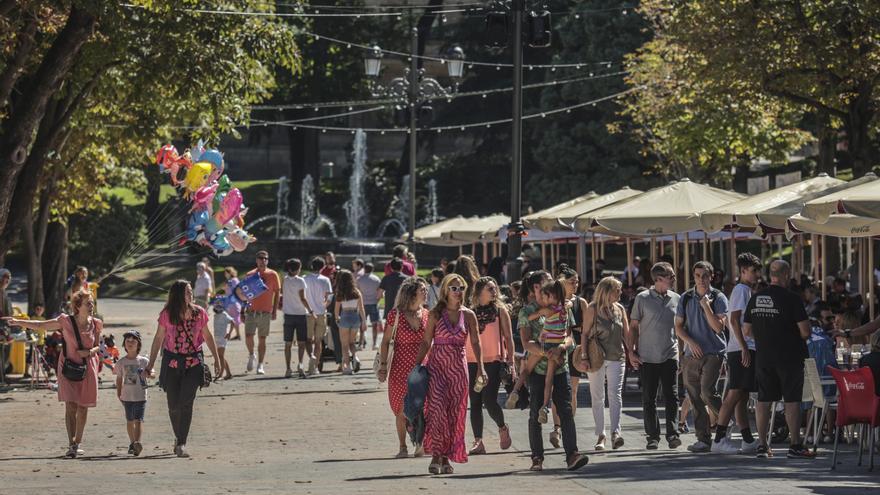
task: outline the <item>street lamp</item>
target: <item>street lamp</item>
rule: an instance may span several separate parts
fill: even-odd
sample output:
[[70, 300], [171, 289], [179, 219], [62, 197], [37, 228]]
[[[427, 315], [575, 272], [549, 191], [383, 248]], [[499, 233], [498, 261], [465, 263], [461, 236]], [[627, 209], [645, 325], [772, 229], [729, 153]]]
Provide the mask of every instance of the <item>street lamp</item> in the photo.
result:
[[415, 251], [414, 234], [416, 222], [416, 172], [418, 115], [421, 110], [430, 111], [429, 103], [434, 99], [448, 97], [458, 89], [458, 80], [463, 76], [466, 55], [460, 46], [455, 45], [448, 51], [446, 63], [449, 77], [454, 81], [451, 88], [445, 87], [435, 79], [425, 76], [425, 70], [418, 67], [418, 28], [412, 27], [411, 32], [411, 50], [410, 54], [411, 66], [404, 71], [404, 75], [393, 79], [384, 85], [377, 81], [380, 73], [383, 53], [379, 45], [374, 45], [367, 53], [364, 60], [365, 73], [371, 79], [370, 90], [373, 97], [391, 99], [406, 107], [409, 113], [409, 214], [408, 229], [410, 250]]

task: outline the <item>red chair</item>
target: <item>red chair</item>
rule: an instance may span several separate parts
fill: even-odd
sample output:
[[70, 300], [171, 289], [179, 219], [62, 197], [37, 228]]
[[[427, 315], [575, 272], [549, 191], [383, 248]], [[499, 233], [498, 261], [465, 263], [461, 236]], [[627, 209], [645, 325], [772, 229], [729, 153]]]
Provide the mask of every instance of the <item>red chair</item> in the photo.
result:
[[[870, 448], [870, 469], [873, 470], [873, 462], [874, 440], [873, 430], [880, 425], [880, 398], [875, 393], [874, 379], [870, 368], [864, 367], [854, 371], [843, 371], [830, 367], [826, 368], [833, 376], [837, 384], [839, 395], [835, 432], [834, 449], [831, 469], [835, 470], [839, 436], [841, 427], [852, 425], [869, 425]], [[860, 435], [859, 442], [859, 465], [861, 465], [862, 451], [865, 435]]]

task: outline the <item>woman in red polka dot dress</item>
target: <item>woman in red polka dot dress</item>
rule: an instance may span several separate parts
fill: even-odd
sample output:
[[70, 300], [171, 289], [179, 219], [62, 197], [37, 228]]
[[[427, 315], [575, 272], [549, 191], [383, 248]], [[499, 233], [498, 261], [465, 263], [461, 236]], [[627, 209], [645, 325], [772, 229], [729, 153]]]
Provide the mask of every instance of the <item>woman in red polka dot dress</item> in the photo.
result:
[[[424, 307], [427, 296], [427, 284], [422, 278], [410, 277], [401, 284], [395, 299], [395, 307], [386, 316], [386, 325], [380, 349], [380, 360], [379, 379], [384, 382], [387, 376], [390, 407], [396, 418], [396, 425], [399, 442], [399, 451], [396, 458], [404, 458], [408, 456], [406, 440], [406, 420], [403, 410], [403, 403], [407, 390], [407, 379], [409, 374], [416, 365], [416, 359], [428, 320], [428, 312]], [[389, 374], [387, 359], [391, 337], [395, 324], [397, 327], [393, 354]], [[421, 457], [424, 453], [422, 446], [417, 446], [413, 457]]]

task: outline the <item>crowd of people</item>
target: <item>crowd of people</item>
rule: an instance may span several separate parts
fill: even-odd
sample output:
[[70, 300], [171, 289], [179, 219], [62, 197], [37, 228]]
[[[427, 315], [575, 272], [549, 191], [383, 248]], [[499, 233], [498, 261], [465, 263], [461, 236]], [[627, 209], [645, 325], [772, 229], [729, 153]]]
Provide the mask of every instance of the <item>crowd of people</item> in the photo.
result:
[[[598, 275], [597, 285], [582, 284], [577, 272], [562, 263], [554, 271], [528, 270], [521, 280], [504, 283], [503, 262], [492, 275], [467, 254], [431, 270], [427, 279], [417, 276], [414, 259], [404, 246], [397, 246], [380, 279], [372, 263], [354, 259], [349, 270], [338, 266], [333, 252], [310, 259], [306, 276], [301, 259], [285, 260], [283, 277], [271, 269], [267, 251], [256, 252], [256, 266], [241, 279], [258, 276], [266, 290], [250, 300], [215, 296], [234, 293], [241, 282], [234, 267], [224, 268], [225, 286], [216, 289], [208, 259], [198, 263], [195, 283], [179, 280], [171, 285], [151, 346], [143, 356], [141, 335], [135, 330], [123, 335], [123, 356], [114, 368], [118, 399], [123, 403], [132, 456], [140, 455], [148, 379], [158, 375], [175, 438], [173, 452], [188, 458], [187, 443], [198, 389], [212, 381], [234, 377], [224, 349], [244, 325], [248, 372], [266, 373], [266, 342], [272, 322], [283, 316], [284, 376], [306, 378], [324, 371], [325, 342], [331, 341], [336, 371], [346, 375], [361, 371], [359, 352], [370, 347], [377, 352], [375, 375], [386, 384], [399, 445], [397, 457], [409, 457], [408, 434], [415, 444], [412, 456], [430, 455], [429, 473], [454, 473], [453, 464], [487, 452], [483, 408], [496, 425], [499, 449], [511, 448], [511, 427], [504, 409], [529, 409], [527, 428], [533, 471], [544, 469], [543, 425], [553, 422], [548, 441], [555, 448], [563, 447], [567, 469], [577, 470], [589, 462], [579, 448], [575, 423], [579, 382], [588, 380], [596, 451], [622, 448], [626, 442], [620, 425], [626, 379], [637, 371], [644, 416], [645, 449], [658, 449], [662, 439], [671, 450], [682, 446], [681, 436], [689, 432], [688, 411], [692, 412], [695, 441], [686, 448], [693, 453], [740, 453], [772, 458], [771, 441], [789, 438], [788, 458], [813, 458], [802, 438], [804, 359], [813, 356], [822, 375], [827, 365], [837, 366], [836, 350], [870, 340], [874, 351], [880, 351], [880, 320], [866, 321], [860, 301], [838, 280], [825, 302], [808, 280], [792, 280], [789, 264], [775, 259], [765, 268], [754, 253], [738, 255], [736, 285], [725, 294], [712, 263], [700, 260], [691, 267], [694, 285], [678, 295], [677, 274], [668, 260], [649, 265], [637, 258], [619, 277]], [[81, 445], [89, 408], [96, 406], [102, 321], [95, 317], [95, 298], [80, 273], [66, 313], [46, 321], [14, 319], [4, 310], [3, 325], [62, 333], [65, 345], [57, 372], [59, 400], [65, 402], [69, 458], [83, 454]], [[770, 408], [776, 402], [784, 403], [785, 426], [770, 428]], [[873, 368], [880, 394], [880, 352], [865, 355], [861, 364]], [[832, 414], [819, 436], [827, 438], [834, 431]], [[757, 393], [754, 422], [750, 416], [750, 397]], [[657, 410], [658, 393], [664, 406], [663, 425]], [[214, 365], [208, 368], [203, 348], [209, 349]], [[465, 424], [469, 420], [473, 439], [468, 446]], [[0, 283], [8, 283], [8, 271], [0, 273]], [[209, 331], [209, 309], [213, 314], [213, 331]]]

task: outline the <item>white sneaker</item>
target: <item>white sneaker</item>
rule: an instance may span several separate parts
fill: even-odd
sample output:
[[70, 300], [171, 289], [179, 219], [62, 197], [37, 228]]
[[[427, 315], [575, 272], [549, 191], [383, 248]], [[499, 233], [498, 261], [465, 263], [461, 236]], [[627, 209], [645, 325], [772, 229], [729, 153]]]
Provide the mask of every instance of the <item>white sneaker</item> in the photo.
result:
[[752, 442], [748, 443], [743, 440], [741, 444], [741, 448], [739, 450], [739, 454], [752, 454], [756, 453], [758, 445], [758, 441], [755, 437]]
[[711, 446], [699, 440], [693, 444], [692, 444], [687, 447], [688, 451], [696, 453], [701, 453], [710, 452]]
[[726, 454], [736, 454], [739, 452], [739, 448], [729, 438], [725, 437], [718, 442], [712, 442], [711, 449], [711, 453]]
[[308, 371], [307, 374], [311, 376], [315, 375], [316, 373], [316, 360], [315, 356], [310, 356], [308, 367]]
[[290, 378], [293, 376], [293, 372], [291, 369], [287, 369], [284, 376], [286, 378]]
[[246, 369], [248, 372], [253, 371], [256, 361], [256, 354], [251, 354], [248, 359]]
[[262, 363], [258, 365], [256, 373], [259, 375], [261, 375], [265, 374], [265, 372], [263, 364]]

